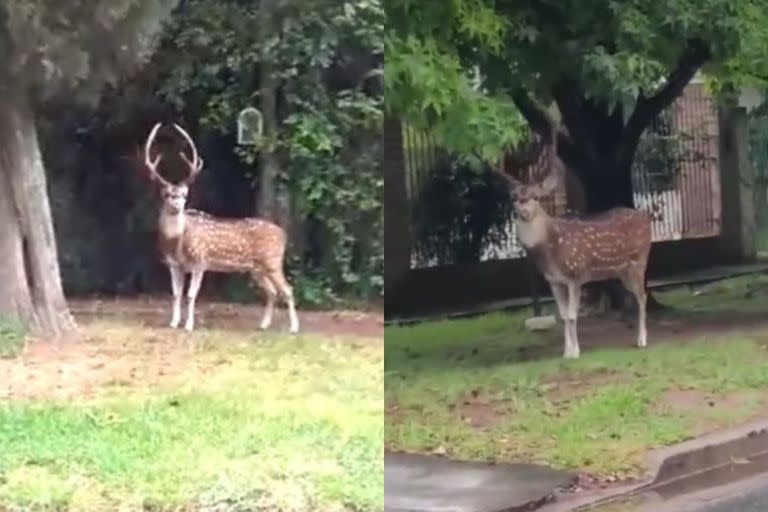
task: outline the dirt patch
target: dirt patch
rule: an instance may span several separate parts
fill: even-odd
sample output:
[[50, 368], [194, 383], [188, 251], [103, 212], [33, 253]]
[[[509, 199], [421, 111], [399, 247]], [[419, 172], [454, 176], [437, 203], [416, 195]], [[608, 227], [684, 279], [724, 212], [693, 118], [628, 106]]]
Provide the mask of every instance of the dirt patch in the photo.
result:
[[590, 371], [566, 371], [560, 372], [548, 379], [543, 385], [545, 397], [554, 403], [564, 403], [589, 393], [596, 388], [612, 384], [620, 381], [626, 374], [605, 368], [601, 368]]
[[715, 393], [710, 393], [699, 390], [687, 390], [673, 389], [665, 392], [662, 399], [664, 406], [677, 410], [683, 411], [696, 410], [707, 408], [716, 408], [720, 411], [734, 411], [749, 405], [754, 404], [755, 400], [760, 398], [760, 394], [756, 391], [744, 391], [721, 394]]
[[[186, 331], [165, 328], [169, 306], [166, 300], [146, 298], [142, 299], [72, 300], [69, 305], [82, 326], [82, 332], [68, 340], [57, 342], [31, 341], [21, 355], [13, 359], [0, 359], [0, 399], [93, 397], [124, 387], [148, 388], [184, 379], [204, 378], [212, 372], [224, 370], [229, 362], [225, 359], [201, 358]], [[383, 339], [383, 314], [375, 312], [333, 311], [316, 312], [299, 312], [303, 331], [332, 336], [337, 339], [355, 341], [365, 337]], [[209, 303], [198, 307], [198, 328], [215, 327], [230, 330], [257, 331], [262, 308], [240, 304]], [[287, 315], [276, 312], [272, 330], [278, 332], [283, 328], [287, 333]], [[93, 320], [103, 320], [111, 317], [127, 321], [115, 327], [90, 325]]]
[[460, 408], [460, 412], [464, 421], [470, 425], [477, 428], [485, 428], [490, 427], [498, 423], [501, 417], [501, 414], [493, 403], [480, 401], [464, 402]]
[[693, 428], [695, 434], [700, 435], [718, 430], [730, 425], [733, 416], [741, 417], [753, 410], [755, 418], [764, 410], [768, 400], [763, 393], [754, 390], [725, 393], [714, 393], [690, 389], [672, 389], [666, 391], [662, 396], [658, 406], [659, 410], [676, 411], [685, 416], [698, 418]]
[[[670, 312], [649, 314], [647, 326], [648, 332], [648, 346], [653, 346], [658, 343], [675, 343], [680, 344], [697, 343], [703, 338], [716, 342], [729, 339], [725, 335], [737, 333], [750, 334], [759, 334], [768, 329], [768, 318], [764, 312], [751, 312], [747, 311], [721, 314], [685, 312], [678, 315]], [[579, 342], [582, 354], [601, 348], [615, 348], [624, 349], [636, 347], [637, 330], [635, 326], [624, 322], [615, 314], [607, 314], [580, 319], [578, 328]], [[562, 323], [559, 323], [541, 339], [539, 344], [517, 348], [517, 361], [528, 362], [542, 359], [561, 358], [563, 352]], [[643, 349], [638, 349], [638, 357], [642, 357]], [[764, 342], [768, 350], [768, 337]]]
[[[170, 298], [162, 297], [136, 297], [138, 298], [72, 299], [68, 301], [70, 308], [75, 315], [88, 319], [110, 316], [116, 316], [141, 322], [151, 327], [165, 327], [170, 319]], [[379, 309], [368, 311], [337, 310], [329, 311], [298, 311], [302, 331], [346, 337], [367, 337], [384, 338], [384, 321], [383, 312]], [[247, 304], [200, 301], [197, 306], [196, 321], [198, 328], [212, 327], [236, 330], [245, 330], [254, 331], [258, 329], [263, 309], [261, 304]], [[285, 310], [276, 309], [271, 330], [287, 332], [287, 314]]]
[[504, 411], [500, 404], [481, 390], [474, 390], [461, 397], [457, 404], [452, 407], [463, 422], [475, 428], [482, 429], [491, 427], [499, 423], [501, 419], [510, 415], [512, 411]]
[[734, 400], [730, 396], [718, 397], [717, 402], [710, 394], [697, 390], [676, 390], [669, 390], [662, 395], [663, 406], [678, 410], [686, 411], [699, 409], [709, 407], [715, 407], [716, 404], [722, 406], [728, 407], [728, 403], [732, 408]]
[[212, 363], [206, 366], [194, 359], [194, 349], [178, 337], [170, 336], [161, 340], [155, 333], [149, 332], [143, 335], [134, 330], [129, 337], [118, 336], [110, 339], [94, 336], [85, 328], [85, 338], [65, 340], [58, 343], [38, 342], [29, 343], [23, 354], [15, 359], [0, 360], [0, 399], [43, 398], [63, 399], [76, 396], [85, 398], [106, 393], [120, 387], [137, 386], [146, 387], [179, 378], [182, 373], [186, 376], [208, 373], [213, 367]]
[[388, 422], [394, 424], [398, 424], [402, 422], [406, 416], [402, 410], [397, 402], [387, 402], [385, 405], [385, 417]]

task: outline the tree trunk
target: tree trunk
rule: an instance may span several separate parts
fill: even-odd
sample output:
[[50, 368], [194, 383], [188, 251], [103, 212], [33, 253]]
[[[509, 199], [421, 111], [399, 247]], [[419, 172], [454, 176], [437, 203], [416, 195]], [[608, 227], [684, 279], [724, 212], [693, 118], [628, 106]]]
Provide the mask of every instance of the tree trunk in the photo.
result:
[[48, 197], [45, 172], [38, 144], [34, 113], [24, 92], [7, 84], [0, 91], [4, 95], [0, 105], [0, 139], [4, 141], [0, 151], [0, 257], [4, 263], [0, 267], [0, 316], [20, 321], [39, 334], [57, 337], [76, 327], [67, 307], [61, 282], [56, 243]]
[[[258, 215], [274, 219], [276, 214], [277, 178], [279, 171], [279, 164], [272, 148], [268, 146], [263, 148], [260, 155], [259, 189], [257, 205], [257, 211]], [[260, 72], [260, 86], [261, 108], [263, 119], [263, 137], [270, 141], [276, 134], [277, 125], [276, 116], [276, 85], [273, 72], [268, 62], [263, 62]]]
[[586, 203], [586, 212], [591, 213], [599, 213], [615, 207], [634, 207], [631, 168], [623, 168], [600, 165], [592, 168], [576, 170], [583, 181]]

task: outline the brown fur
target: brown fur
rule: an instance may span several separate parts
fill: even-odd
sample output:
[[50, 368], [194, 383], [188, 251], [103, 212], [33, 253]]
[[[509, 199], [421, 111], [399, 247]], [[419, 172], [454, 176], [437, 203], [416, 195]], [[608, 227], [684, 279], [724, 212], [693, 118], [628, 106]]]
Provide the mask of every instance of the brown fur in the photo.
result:
[[192, 148], [192, 159], [181, 153], [190, 168], [189, 178], [179, 184], [170, 184], [158, 174], [156, 169], [161, 157], [151, 158], [151, 148], [152, 142], [160, 126], [159, 122], [152, 130], [145, 146], [145, 163], [155, 181], [161, 184], [163, 203], [158, 220], [159, 249], [170, 273], [174, 299], [171, 327], [178, 326], [181, 314], [181, 298], [186, 274], [192, 274], [188, 291], [189, 307], [187, 317], [186, 330], [193, 330], [195, 302], [205, 272], [246, 272], [266, 294], [267, 302], [261, 325], [262, 330], [267, 328], [271, 322], [275, 299], [279, 295], [287, 302], [291, 324], [291, 332], [298, 332], [299, 324], [295, 309], [293, 292], [285, 277], [283, 268], [286, 245], [286, 235], [281, 227], [264, 219], [254, 218], [228, 219], [218, 218], [204, 212], [185, 208], [189, 185], [202, 168], [202, 162], [189, 135], [179, 125], [174, 126], [185, 137]]
[[644, 212], [627, 208], [617, 208], [601, 214], [588, 216], [552, 217], [546, 242], [529, 249], [532, 258], [543, 275], [561, 274], [568, 279], [583, 283], [620, 277], [631, 269], [635, 271], [645, 273], [651, 242], [650, 217]]
[[552, 192], [566, 169], [556, 153], [557, 131], [553, 124], [549, 147], [545, 149], [540, 160], [548, 166], [548, 172], [533, 183], [524, 183], [502, 172], [509, 185], [518, 217], [516, 223], [519, 238], [539, 271], [549, 283], [561, 316], [565, 322], [565, 357], [578, 357], [579, 351], [576, 323], [578, 315], [581, 287], [590, 282], [618, 278], [635, 297], [638, 303], [638, 347], [646, 346], [646, 308], [645, 276], [651, 245], [651, 219], [647, 213], [628, 208], [616, 208], [597, 215], [577, 215], [550, 217], [539, 201]]
[[172, 259], [185, 268], [202, 267], [214, 272], [282, 272], [282, 266], [286, 245], [286, 237], [282, 228], [268, 221], [256, 218], [230, 219], [217, 218], [206, 214], [201, 215], [193, 210], [186, 210], [186, 224], [182, 237], [169, 238], [160, 233], [161, 252], [165, 258]]

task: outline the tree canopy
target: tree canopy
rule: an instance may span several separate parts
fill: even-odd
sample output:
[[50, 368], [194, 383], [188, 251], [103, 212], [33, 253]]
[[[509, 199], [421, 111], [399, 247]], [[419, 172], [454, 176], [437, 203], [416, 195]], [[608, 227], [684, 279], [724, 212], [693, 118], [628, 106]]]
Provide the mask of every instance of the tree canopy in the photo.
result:
[[[260, 214], [272, 216], [275, 203], [284, 203], [301, 218], [315, 226], [313, 240], [295, 240], [294, 253], [301, 259], [295, 267], [301, 281], [296, 291], [304, 301], [321, 302], [337, 295], [377, 295], [383, 292], [383, 248], [380, 234], [383, 230], [381, 128], [383, 117], [383, 91], [379, 77], [383, 63], [384, 11], [380, 0], [333, 1], [263, 0], [259, 2], [236, 0], [185, 0], [174, 17], [155, 62], [160, 72], [157, 90], [162, 97], [193, 123], [235, 138], [237, 114], [245, 107], [258, 106], [264, 117], [264, 135], [257, 145], [233, 147], [247, 167]], [[313, 258], [303, 258], [301, 245]]]
[[105, 83], [113, 83], [148, 59], [157, 43], [162, 26], [179, 0], [110, 0], [106, 1], [74, 0], [53, 3], [42, 0], [10, 0], [0, 7], [0, 55], [6, 72], [21, 79], [38, 99], [61, 93], [73, 94], [90, 99], [97, 99]]
[[[576, 172], [587, 167], [626, 170], [634, 155], [641, 133], [662, 110], [670, 105], [697, 72], [704, 71], [714, 92], [724, 95], [743, 84], [765, 85], [768, 73], [768, 7], [758, 0], [677, 0], [650, 2], [643, 0], [539, 0], [532, 2], [476, 0], [451, 0], [444, 2], [416, 2], [409, 0], [388, 0], [386, 44], [386, 107], [411, 123], [431, 126], [444, 146], [461, 151], [471, 150], [491, 159], [504, 147], [519, 141], [525, 134], [520, 131], [519, 117], [508, 113], [512, 104], [534, 130], [544, 135], [548, 116], [544, 107], [556, 103], [566, 130], [561, 133], [560, 154]], [[454, 121], [463, 117], [473, 120], [458, 127]]]

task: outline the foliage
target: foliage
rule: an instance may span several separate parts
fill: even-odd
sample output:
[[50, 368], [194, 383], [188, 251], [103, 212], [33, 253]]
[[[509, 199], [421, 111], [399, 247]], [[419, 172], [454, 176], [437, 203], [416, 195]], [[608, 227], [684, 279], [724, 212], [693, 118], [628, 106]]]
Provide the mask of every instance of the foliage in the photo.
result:
[[419, 39], [411, 35], [402, 40], [390, 31], [386, 37], [385, 96], [388, 110], [397, 113], [416, 128], [432, 132], [441, 146], [457, 154], [489, 161], [495, 158], [503, 148], [516, 145], [526, 136], [525, 122], [509, 98], [502, 95], [491, 95], [476, 86], [474, 75], [463, 69], [458, 56], [440, 48], [435, 41]]
[[204, 128], [215, 130], [234, 140], [236, 115], [244, 107], [258, 105], [260, 72], [271, 73], [279, 88], [277, 130], [273, 137], [264, 137], [259, 145], [234, 148], [240, 159], [252, 168], [249, 177], [255, 188], [259, 186], [256, 170], [260, 157], [268, 151], [277, 156], [281, 165], [280, 188], [288, 190], [299, 215], [313, 232], [306, 251], [292, 260], [295, 279], [321, 281], [310, 287], [297, 287], [297, 294], [308, 288], [316, 292], [299, 298], [307, 302], [318, 302], [340, 295], [370, 296], [383, 293], [383, 212], [381, 200], [383, 189], [381, 133], [383, 94], [371, 85], [383, 50], [382, 38], [384, 13], [379, 0], [357, 0], [353, 2], [332, 2], [264, 1], [260, 10], [258, 2], [203, 0], [184, 0], [165, 39], [162, 56], [157, 61], [162, 71], [159, 93], [187, 115], [200, 119]]
[[479, 262], [483, 247], [489, 244], [500, 244], [507, 240], [509, 235], [506, 229], [512, 214], [512, 207], [507, 185], [501, 182], [487, 169], [479, 174], [468, 165], [446, 155], [441, 155], [437, 164], [420, 190], [414, 205], [413, 219], [414, 233], [414, 254], [418, 260], [442, 265]]
[[[463, 143], [493, 158], [498, 153], [491, 149], [514, 141], [513, 115], [507, 116], [508, 124], [499, 125], [492, 114], [510, 108], [512, 100], [536, 132], [546, 132], [547, 105], [556, 104], [568, 133], [559, 150], [571, 168], [594, 179], [601, 179], [599, 173], [618, 168], [628, 173], [642, 132], [678, 95], [698, 70], [705, 72], [713, 89], [725, 95], [743, 83], [764, 84], [768, 75], [768, 30], [768, 9], [755, 0], [679, 0], [656, 2], [614, 0], [517, 2], [495, 2], [488, 0], [452, 0], [442, 3], [387, 0], [386, 69], [386, 107], [406, 117], [411, 124], [417, 121], [434, 126], [449, 146], [466, 150]], [[455, 119], [464, 120], [446, 137], [444, 125]], [[454, 108], [469, 113], [472, 123], [454, 113]]]
[[679, 175], [682, 168], [682, 161], [684, 156], [681, 138], [684, 134], [674, 133], [672, 111], [667, 110], [661, 114], [657, 120], [651, 125], [642, 138], [639, 144], [634, 164], [636, 169], [641, 170], [651, 184], [650, 188], [655, 191], [666, 190], [674, 187], [675, 178]]
[[0, 58], [11, 75], [24, 77], [25, 84], [34, 86], [32, 90], [45, 98], [57, 93], [74, 93], [88, 99], [97, 98], [104, 83], [115, 83], [121, 73], [130, 72], [147, 59], [155, 47], [164, 21], [179, 0], [151, 0], [147, 1], [125, 0], [71, 0], [53, 3], [40, 0], [18, 0], [4, 3], [0, 8]]

